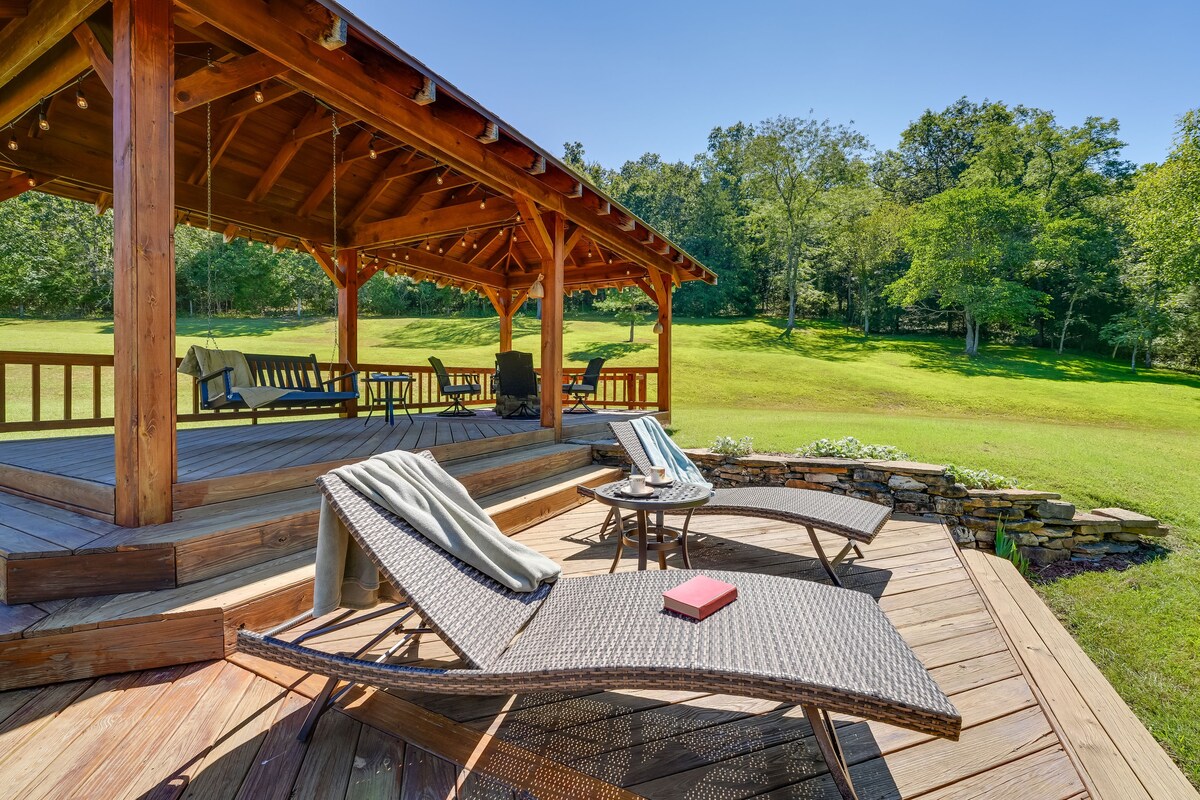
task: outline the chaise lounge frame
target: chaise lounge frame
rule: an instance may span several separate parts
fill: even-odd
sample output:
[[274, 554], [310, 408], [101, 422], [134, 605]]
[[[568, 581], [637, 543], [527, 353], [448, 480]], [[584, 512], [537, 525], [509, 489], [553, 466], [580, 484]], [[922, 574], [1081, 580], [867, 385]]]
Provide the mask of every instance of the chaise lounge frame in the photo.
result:
[[[660, 594], [697, 571], [639, 572], [561, 579], [529, 593], [516, 593], [443, 551], [401, 519], [365, 498], [335, 475], [325, 475], [317, 483], [333, 509], [390, 583], [405, 594], [403, 604], [369, 612], [355, 621], [342, 615], [290, 642], [278, 637], [299, 620], [263, 634], [240, 630], [237, 639], [242, 651], [329, 678], [302, 731], [307, 736], [340, 681], [408, 691], [477, 695], [616, 689], [683, 689], [738, 694], [801, 706], [812, 728], [814, 740], [843, 798], [856, 796], [829, 712], [843, 713], [957, 740], [962, 718], [869, 595], [814, 583], [751, 573], [703, 572], [738, 585], [740, 599], [700, 623], [662, 611]], [[402, 633], [401, 643], [422, 632], [433, 632], [458, 655], [465, 667], [443, 669], [387, 663], [397, 644], [373, 661], [361, 657], [391, 633]], [[404, 617], [353, 654], [326, 653], [305, 644], [320, 634], [403, 608], [420, 617], [420, 628], [403, 628]]]
[[[712, 499], [705, 505], [688, 511], [697, 515], [728, 515], [770, 519], [795, 524], [805, 528], [822, 566], [834, 586], [843, 585], [835, 570], [852, 551], [860, 559], [865, 557], [858, 545], [871, 543], [891, 516], [891, 508], [864, 500], [814, 490], [783, 487], [741, 487], [714, 490]], [[641, 474], [649, 475], [653, 464], [631, 421], [617, 421], [609, 424], [610, 429], [629, 457], [634, 469]], [[831, 559], [826, 553], [817, 534], [818, 529], [847, 538], [846, 544]], [[613, 508], [602, 527], [602, 533], [614, 524], [619, 532], [629, 523]], [[578, 490], [585, 496], [591, 496], [590, 491], [582, 487]]]

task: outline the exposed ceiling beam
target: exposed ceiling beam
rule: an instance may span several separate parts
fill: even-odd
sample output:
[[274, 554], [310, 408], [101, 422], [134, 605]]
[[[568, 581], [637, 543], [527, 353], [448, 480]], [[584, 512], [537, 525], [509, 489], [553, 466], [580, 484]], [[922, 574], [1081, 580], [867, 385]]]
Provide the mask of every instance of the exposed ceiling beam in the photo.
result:
[[498, 273], [467, 265], [457, 260], [417, 247], [404, 249], [408, 260], [397, 260], [397, 265], [402, 271], [419, 270], [436, 276], [455, 279], [478, 285], [502, 289], [507, 288], [504, 276]]
[[73, 41], [64, 40], [53, 47], [26, 70], [0, 89], [0, 126], [7, 126], [37, 104], [43, 98], [48, 96], [87, 70], [89, 63], [85, 55]]
[[451, 235], [469, 228], [484, 228], [510, 221], [514, 215], [512, 209], [499, 202], [492, 203], [485, 209], [480, 209], [478, 203], [470, 202], [457, 205], [356, 226], [352, 232], [350, 246], [357, 248], [380, 246], [392, 243]]
[[107, 0], [60, 0], [56, 2], [39, 2], [32, 5], [25, 16], [11, 21], [0, 30], [0, 87], [5, 86], [20, 73], [35, 62], [104, 4]]
[[391, 181], [385, 177], [389, 173], [407, 166], [416, 157], [416, 151], [411, 150], [394, 156], [383, 168], [343, 218], [343, 225], [353, 228], [390, 187]]
[[[322, 97], [402, 141], [415, 145], [441, 162], [507, 193], [521, 192], [547, 210], [562, 212], [582, 223], [597, 240], [633, 259], [671, 272], [670, 260], [644, 249], [630, 249], [627, 242], [613, 236], [612, 222], [602, 222], [594, 212], [581, 216], [577, 211], [595, 198], [594, 192], [585, 191], [583, 198], [568, 200], [562, 193], [573, 191], [579, 179], [551, 164], [540, 177], [529, 173], [532, 151], [514, 142], [527, 163], [518, 165], [495, 150], [506, 139], [486, 145], [435, 119], [429, 106], [414, 102], [411, 88], [399, 88], [413, 82], [400, 74], [402, 65], [365, 51], [353, 42], [331, 54], [318, 43], [323, 23], [313, 20], [308, 11], [322, 7], [299, 0], [273, 0], [269, 7], [259, 0], [231, 4], [217, 0], [178, 0], [177, 4], [291, 68], [289, 79], [306, 91]], [[550, 185], [551, 180], [568, 185], [560, 189]]]
[[29, 0], [0, 0], [0, 19], [14, 19], [27, 16], [29, 9]]
[[75, 27], [72, 32], [74, 39], [111, 96], [113, 92], [114, 82], [112, 58], [113, 36], [110, 24], [90, 20]]
[[212, 101], [275, 78], [285, 72], [286, 68], [262, 53], [253, 53], [223, 62], [214, 61], [185, 77], [176, 80], [174, 86], [174, 111], [178, 114]]
[[299, 243], [316, 261], [339, 289], [345, 287], [345, 280], [341, 269], [328, 251], [321, 245], [306, 239], [300, 239]]
[[[320, 104], [314, 102], [292, 131], [276, 149], [271, 161], [264, 169], [248, 197], [251, 202], [257, 202], [267, 195], [306, 142], [312, 136], [318, 135], [316, 131], [323, 126], [325, 131], [332, 129], [332, 117]], [[314, 125], [315, 121], [322, 124]]]
[[247, 117], [243, 115], [227, 118], [214, 133], [213, 138], [214, 144], [211, 155], [211, 169], [209, 165], [207, 152], [203, 152], [187, 178], [187, 182], [193, 185], [204, 186], [210, 169], [214, 171]]

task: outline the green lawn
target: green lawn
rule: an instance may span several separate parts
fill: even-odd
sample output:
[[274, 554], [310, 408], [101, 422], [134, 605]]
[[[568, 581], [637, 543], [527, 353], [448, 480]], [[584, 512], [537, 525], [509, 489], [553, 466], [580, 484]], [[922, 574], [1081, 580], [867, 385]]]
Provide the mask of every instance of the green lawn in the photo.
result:
[[[719, 435], [753, 436], [758, 450], [786, 451], [815, 438], [853, 435], [864, 440], [898, 445], [918, 459], [987, 468], [1017, 478], [1023, 486], [1056, 490], [1082, 508], [1121, 505], [1159, 517], [1174, 526], [1170, 556], [1120, 573], [1083, 575], [1040, 590], [1141, 718], [1200, 786], [1200, 672], [1194, 665], [1200, 646], [1200, 443], [1200, 378], [1163, 370], [1130, 373], [1127, 366], [1096, 358], [1056, 354], [1030, 348], [989, 346], [974, 361], [963, 358], [958, 341], [932, 337], [864, 337], [837, 326], [814, 323], [783, 339], [778, 322], [757, 319], [724, 321], [676, 320], [674, 435], [685, 446], [703, 446]], [[499, 331], [495, 320], [363, 319], [360, 331], [360, 358], [365, 361], [421, 364], [434, 352], [453, 365], [490, 365]], [[223, 346], [259, 352], [315, 353], [323, 360], [332, 352], [332, 327], [328, 320], [288, 321], [221, 320], [216, 331]], [[654, 365], [654, 338], [647, 327], [639, 328], [635, 343], [625, 343], [625, 327], [605, 320], [578, 319], [567, 322], [565, 348], [568, 360], [582, 365], [592, 355], [606, 355], [613, 364]], [[111, 352], [111, 322], [37, 322], [0, 321], [0, 348]], [[537, 352], [537, 321], [518, 319], [514, 347]], [[179, 351], [203, 338], [204, 324], [184, 321], [180, 330]]]

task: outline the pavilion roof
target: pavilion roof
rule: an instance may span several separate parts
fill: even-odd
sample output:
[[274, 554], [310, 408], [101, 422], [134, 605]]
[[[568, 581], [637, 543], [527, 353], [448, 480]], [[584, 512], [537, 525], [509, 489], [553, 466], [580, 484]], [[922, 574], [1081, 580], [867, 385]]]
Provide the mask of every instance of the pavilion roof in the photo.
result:
[[[180, 222], [312, 253], [337, 281], [333, 249], [357, 248], [370, 273], [382, 270], [483, 292], [528, 289], [553, 255], [545, 215], [557, 211], [567, 219], [565, 290], [703, 280], [715, 284], [716, 276], [668, 238], [338, 4], [327, 0], [239, 0], [177, 0], [175, 86], [176, 208]], [[111, 5], [97, 0], [31, 0], [26, 11], [0, 27], [0, 127], [11, 123], [18, 150], [0, 149], [0, 200], [34, 185], [39, 190], [109, 206], [112, 188]], [[77, 91], [87, 99], [86, 109], [77, 105]], [[38, 128], [42, 113], [49, 129]]]

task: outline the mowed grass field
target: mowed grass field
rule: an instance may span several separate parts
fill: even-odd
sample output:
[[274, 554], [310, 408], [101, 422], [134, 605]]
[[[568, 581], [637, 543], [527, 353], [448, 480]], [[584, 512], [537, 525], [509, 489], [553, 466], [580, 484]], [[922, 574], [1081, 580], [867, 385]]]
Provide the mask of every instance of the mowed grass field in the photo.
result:
[[[898, 445], [919, 460], [986, 468], [1016, 478], [1022, 486], [1058, 491], [1082, 509], [1119, 505], [1161, 518], [1173, 526], [1169, 556], [1119, 573], [1093, 573], [1038, 588], [1125, 698], [1196, 783], [1200, 785], [1200, 520], [1200, 377], [1164, 370], [1130, 372], [1126, 364], [1029, 348], [986, 345], [981, 357], [965, 359], [959, 341], [935, 337], [868, 337], [836, 325], [810, 324], [783, 338], [777, 320], [678, 320], [674, 331], [674, 436], [684, 446], [704, 446], [720, 435], [753, 436], [757, 450], [786, 452], [815, 438], [853, 435], [865, 441]], [[432, 353], [457, 366], [491, 365], [499, 331], [495, 319], [363, 319], [360, 324], [360, 358], [364, 361], [423, 364]], [[215, 330], [222, 346], [255, 352], [316, 354], [326, 360], [334, 347], [331, 321], [311, 320], [219, 320]], [[593, 355], [605, 355], [612, 365], [655, 365], [655, 338], [645, 325], [628, 344], [624, 325], [601, 319], [570, 319], [566, 324], [564, 353], [579, 368]], [[111, 323], [102, 321], [0, 321], [0, 349], [111, 353]], [[538, 352], [537, 320], [517, 319], [515, 348]], [[179, 352], [203, 339], [206, 323], [182, 320], [178, 340]], [[8, 377], [10, 419], [22, 409], [22, 373], [11, 367]], [[62, 386], [43, 385], [44, 405], [53, 408]]]

